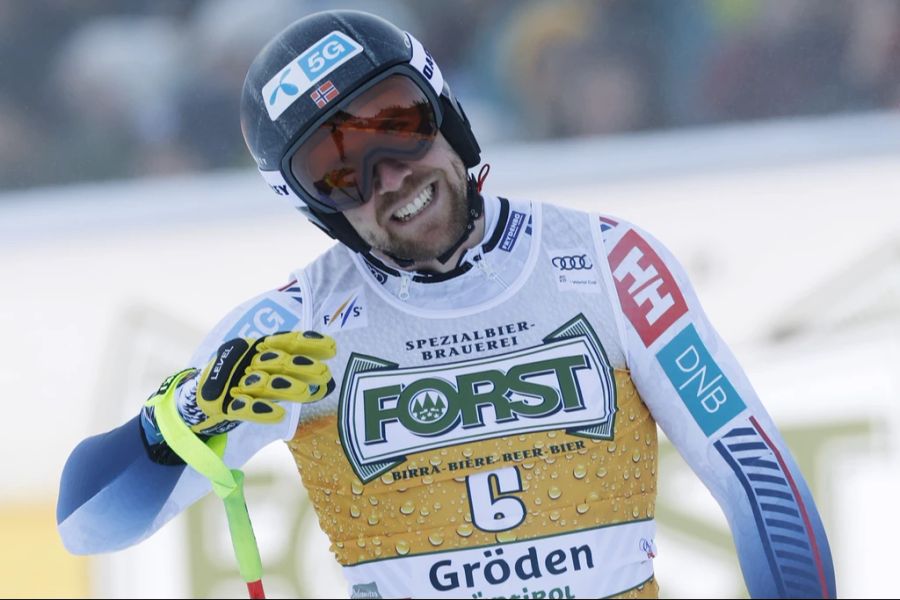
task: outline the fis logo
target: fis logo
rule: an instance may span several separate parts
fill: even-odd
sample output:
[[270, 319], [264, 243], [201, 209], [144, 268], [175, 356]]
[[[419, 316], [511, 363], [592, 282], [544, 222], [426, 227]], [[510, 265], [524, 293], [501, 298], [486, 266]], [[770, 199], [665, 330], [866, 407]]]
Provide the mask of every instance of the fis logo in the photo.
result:
[[[367, 314], [365, 310], [365, 302], [364, 293], [362, 288], [348, 294], [339, 296], [342, 300], [335, 308], [323, 314], [322, 319], [322, 325], [331, 330], [346, 330], [367, 325]], [[330, 304], [326, 302], [326, 307]]]
[[274, 121], [303, 94], [344, 63], [363, 51], [363, 46], [339, 31], [333, 31], [309, 47], [301, 54], [285, 66], [262, 87], [262, 94], [269, 117]]
[[663, 261], [645, 240], [633, 230], [629, 230], [610, 253], [610, 265], [620, 301], [624, 312], [640, 336], [647, 348], [680, 317], [687, 312], [686, 302], [673, 276]]

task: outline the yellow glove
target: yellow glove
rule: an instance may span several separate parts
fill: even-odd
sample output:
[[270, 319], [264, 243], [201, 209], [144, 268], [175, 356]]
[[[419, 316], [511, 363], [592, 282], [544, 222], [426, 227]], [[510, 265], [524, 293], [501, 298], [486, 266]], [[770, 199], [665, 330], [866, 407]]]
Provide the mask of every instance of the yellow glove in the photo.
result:
[[260, 423], [275, 423], [281, 420], [285, 411], [276, 401], [311, 402], [322, 398], [335, 388], [329, 368], [322, 360], [332, 358], [336, 352], [334, 339], [311, 331], [301, 332], [282, 332], [256, 339], [234, 338], [220, 346], [214, 359], [205, 367], [198, 382], [196, 403], [206, 418], [190, 428], [197, 433], [206, 432], [224, 421], [246, 421]]

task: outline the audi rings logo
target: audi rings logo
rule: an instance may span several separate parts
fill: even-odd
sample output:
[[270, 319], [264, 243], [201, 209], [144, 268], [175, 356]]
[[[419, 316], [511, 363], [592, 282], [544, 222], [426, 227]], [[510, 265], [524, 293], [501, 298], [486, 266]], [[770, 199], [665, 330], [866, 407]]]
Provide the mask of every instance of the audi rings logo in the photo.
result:
[[581, 270], [593, 269], [593, 265], [587, 255], [582, 254], [580, 255], [572, 255], [556, 256], [552, 258], [552, 262], [553, 266], [562, 271]]

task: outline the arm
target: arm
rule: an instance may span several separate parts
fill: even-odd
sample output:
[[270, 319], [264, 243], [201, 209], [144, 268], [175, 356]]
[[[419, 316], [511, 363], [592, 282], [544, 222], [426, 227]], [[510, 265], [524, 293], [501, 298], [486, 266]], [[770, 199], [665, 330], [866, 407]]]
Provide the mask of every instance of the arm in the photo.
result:
[[77, 446], [70, 456], [63, 471], [57, 508], [57, 521], [64, 544], [71, 552], [79, 554], [119, 549], [141, 540], [151, 533], [154, 520], [168, 500], [184, 471], [184, 465], [160, 465], [151, 460], [144, 447], [139, 417], [135, 417], [124, 425], [109, 432], [86, 439]]
[[629, 367], [639, 392], [663, 431], [717, 500], [729, 523], [747, 588], [752, 597], [835, 597], [835, 581], [829, 546], [814, 500], [788, 449], [733, 354], [708, 321], [682, 267], [657, 240], [627, 223], [601, 222], [595, 231], [597, 242], [604, 247], [608, 261], [604, 266], [608, 285], [617, 292], [620, 332]]
[[[170, 519], [210, 491], [210, 486], [204, 478], [179, 462], [161, 458], [159, 451], [161, 439], [155, 439], [154, 423], [148, 423], [146, 411], [117, 429], [85, 440], [74, 449], [63, 470], [57, 509], [58, 529], [65, 545], [72, 553], [83, 554], [118, 550], [145, 539]], [[301, 323], [300, 317], [277, 291], [256, 298], [238, 307], [219, 323], [198, 348], [189, 363], [201, 370], [223, 341], [238, 336], [260, 337], [276, 331], [297, 328]], [[229, 432], [224, 459], [231, 468], [238, 467], [264, 446], [275, 440], [290, 438], [300, 412], [290, 402], [288, 414], [276, 425], [245, 423]]]

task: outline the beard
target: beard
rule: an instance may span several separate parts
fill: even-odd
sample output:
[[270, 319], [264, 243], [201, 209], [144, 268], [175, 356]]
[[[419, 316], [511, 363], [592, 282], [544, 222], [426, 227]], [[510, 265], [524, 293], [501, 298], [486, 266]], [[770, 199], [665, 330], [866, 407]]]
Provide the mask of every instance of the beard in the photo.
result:
[[[363, 238], [373, 248], [394, 258], [423, 262], [433, 260], [444, 253], [462, 237], [468, 224], [468, 204], [466, 171], [461, 159], [455, 156], [451, 159], [452, 177], [443, 172], [436, 183], [436, 195], [446, 196], [440, 200], [442, 215], [429, 215], [433, 222], [426, 232], [419, 229], [414, 233], [409, 235], [384, 228], [363, 233]], [[430, 173], [411, 178], [407, 189], [417, 189], [426, 180], [430, 178]], [[381, 222], [388, 222], [392, 215], [380, 212], [377, 219]], [[393, 198], [387, 198], [386, 206], [391, 206]]]

